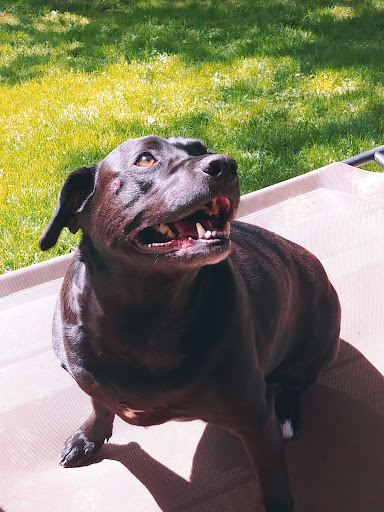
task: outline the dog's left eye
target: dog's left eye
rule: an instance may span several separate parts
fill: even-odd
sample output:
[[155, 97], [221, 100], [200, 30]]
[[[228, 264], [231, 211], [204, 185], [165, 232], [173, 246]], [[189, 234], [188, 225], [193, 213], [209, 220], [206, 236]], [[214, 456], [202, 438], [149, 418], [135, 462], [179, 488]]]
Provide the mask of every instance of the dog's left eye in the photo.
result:
[[156, 163], [156, 161], [154, 157], [149, 153], [143, 153], [138, 159], [135, 164], [136, 166], [145, 167], [149, 167]]

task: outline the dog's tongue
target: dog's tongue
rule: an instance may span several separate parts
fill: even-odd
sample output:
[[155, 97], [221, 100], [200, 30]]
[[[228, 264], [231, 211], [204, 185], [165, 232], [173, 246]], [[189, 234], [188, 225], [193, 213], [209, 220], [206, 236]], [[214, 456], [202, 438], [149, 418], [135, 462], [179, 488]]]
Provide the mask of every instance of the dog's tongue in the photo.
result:
[[[184, 221], [181, 220], [174, 223], [173, 224], [179, 234], [181, 238], [186, 237], [199, 238], [197, 231], [196, 224], [192, 222]], [[206, 231], [208, 230], [212, 230], [212, 223], [208, 220], [203, 221], [199, 221]]]
[[195, 224], [191, 222], [183, 221], [178, 221], [174, 223], [174, 225], [178, 232], [181, 238], [186, 237], [195, 237], [197, 236], [197, 232]]

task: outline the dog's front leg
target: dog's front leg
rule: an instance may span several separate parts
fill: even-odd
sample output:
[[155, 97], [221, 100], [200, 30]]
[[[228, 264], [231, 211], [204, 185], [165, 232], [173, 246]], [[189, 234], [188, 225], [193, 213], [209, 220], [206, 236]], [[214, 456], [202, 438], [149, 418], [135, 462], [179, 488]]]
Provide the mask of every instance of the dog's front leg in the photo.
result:
[[240, 437], [258, 475], [261, 486], [263, 502], [266, 512], [294, 512], [294, 506], [292, 496], [290, 491], [282, 433], [280, 424], [275, 413], [272, 392], [266, 399], [264, 411], [257, 412], [253, 420], [253, 424], [239, 430], [236, 434]]
[[60, 464], [65, 467], [74, 467], [86, 464], [92, 459], [104, 443], [104, 441], [109, 439], [112, 434], [112, 430], [115, 413], [111, 411], [100, 402], [92, 398], [93, 411], [89, 417], [85, 422], [66, 442], [62, 450], [61, 455]]

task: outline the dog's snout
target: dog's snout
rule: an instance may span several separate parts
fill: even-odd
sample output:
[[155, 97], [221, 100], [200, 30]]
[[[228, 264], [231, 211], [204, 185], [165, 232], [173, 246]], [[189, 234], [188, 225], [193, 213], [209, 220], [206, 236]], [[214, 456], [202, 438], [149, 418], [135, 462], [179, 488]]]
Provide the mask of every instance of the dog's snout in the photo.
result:
[[225, 177], [229, 178], [237, 175], [237, 165], [236, 161], [232, 158], [226, 155], [215, 155], [209, 159], [209, 161], [205, 162], [202, 170], [206, 173], [215, 178]]

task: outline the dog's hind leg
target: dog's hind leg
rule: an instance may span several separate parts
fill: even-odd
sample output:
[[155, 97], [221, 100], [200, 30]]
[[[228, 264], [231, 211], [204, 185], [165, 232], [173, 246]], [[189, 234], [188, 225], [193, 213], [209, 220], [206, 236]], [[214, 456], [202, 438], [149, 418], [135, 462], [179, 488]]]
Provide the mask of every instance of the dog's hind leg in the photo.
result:
[[60, 464], [65, 467], [75, 467], [85, 465], [90, 462], [106, 440], [110, 438], [112, 434], [112, 430], [115, 413], [111, 411], [102, 404], [92, 398], [93, 412], [85, 422], [66, 442], [61, 453]]
[[283, 441], [278, 420], [273, 407], [274, 403], [272, 389], [267, 387], [264, 404], [249, 402], [248, 412], [253, 410], [253, 418], [246, 427], [242, 426], [239, 430], [231, 428], [241, 439], [258, 475], [263, 497], [263, 502], [266, 512], [293, 512], [294, 508], [292, 497], [290, 491]]
[[316, 364], [308, 364], [308, 368], [294, 368], [291, 366], [289, 373], [280, 371], [274, 375], [269, 376], [268, 380], [276, 384], [275, 393], [275, 408], [277, 417], [281, 425], [283, 437], [287, 439], [294, 437], [299, 433], [302, 427], [301, 408], [301, 399], [303, 392], [315, 383], [318, 378], [334, 359], [338, 343], [335, 344], [336, 349], [326, 358]]
[[275, 401], [275, 406], [276, 414], [281, 426], [283, 438], [288, 439], [295, 437], [300, 429], [301, 425], [300, 405], [300, 401], [303, 390], [294, 390], [287, 388], [282, 388], [277, 395]]
[[294, 373], [288, 376], [275, 375], [273, 381], [279, 383], [274, 385], [275, 391], [275, 407], [276, 415], [281, 425], [282, 433], [284, 439], [289, 439], [297, 436], [302, 427], [301, 406], [301, 401], [302, 395], [317, 379], [319, 373], [310, 372], [306, 376], [294, 377]]
[[262, 494], [262, 499], [266, 512], [293, 512], [294, 508], [292, 496], [290, 491], [289, 480], [286, 464], [285, 450], [279, 422], [275, 412], [274, 403], [274, 386], [266, 384], [260, 375], [248, 377], [239, 393], [229, 399], [224, 397], [223, 402], [217, 401], [221, 415], [214, 418], [216, 423], [227, 428], [240, 438], [258, 476]]

